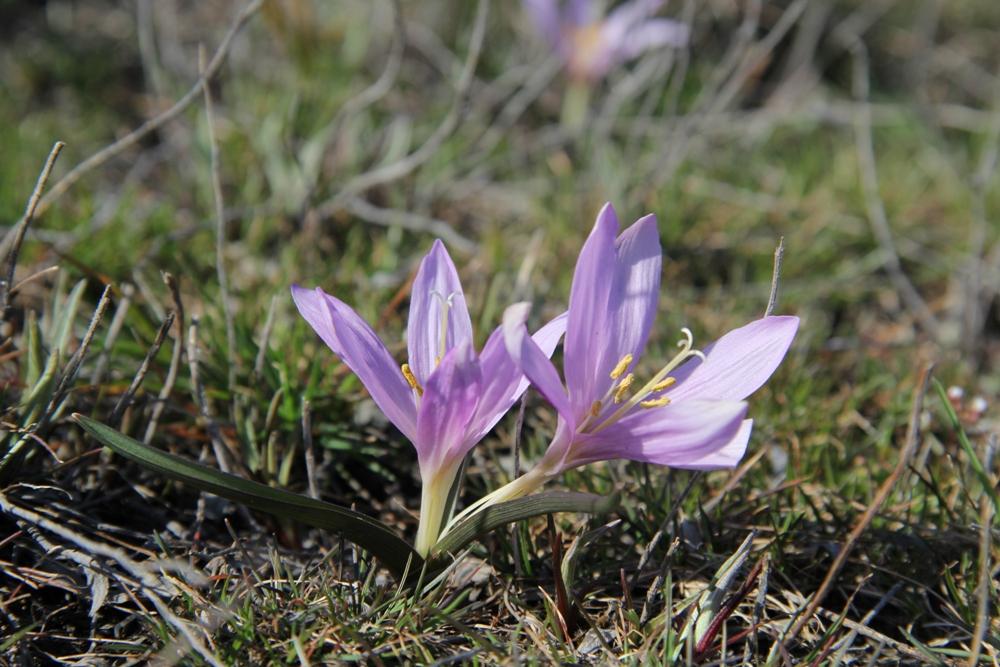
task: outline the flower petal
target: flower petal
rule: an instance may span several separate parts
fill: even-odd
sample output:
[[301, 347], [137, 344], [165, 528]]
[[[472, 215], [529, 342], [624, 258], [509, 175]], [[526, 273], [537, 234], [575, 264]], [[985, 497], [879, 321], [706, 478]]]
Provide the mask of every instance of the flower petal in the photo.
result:
[[[613, 208], [609, 202], [601, 210], [591, 233], [584, 245], [577, 262], [571, 289], [565, 345], [564, 370], [572, 407], [575, 415], [583, 415], [594, 401], [601, 398], [604, 392], [598, 390], [598, 377], [607, 375], [606, 362], [612, 327], [609, 299], [615, 269], [617, 265], [615, 242], [619, 223]], [[607, 385], [602, 379], [601, 386]]]
[[657, 48], [667, 46], [678, 48], [684, 47], [688, 42], [690, 30], [685, 24], [667, 19], [657, 19], [646, 21], [628, 30], [618, 43], [617, 55], [619, 62], [625, 62], [636, 58], [645, 52]]
[[339, 342], [326, 304], [325, 293], [319, 288], [309, 289], [293, 284], [291, 290], [293, 300], [298, 310], [303, 317], [320, 337], [338, 356], [343, 357], [342, 348]]
[[[426, 383], [438, 362], [445, 352], [464, 343], [471, 343], [473, 339], [472, 326], [463, 292], [456, 269], [442, 242], [437, 239], [427, 255], [423, 258], [412, 286], [407, 335], [409, 362], [411, 369], [419, 382]], [[445, 330], [442, 339], [442, 326]]]
[[549, 401], [561, 416], [571, 424], [576, 423], [568, 397], [557, 372], [554, 366], [543, 351], [528, 334], [524, 323], [527, 317], [529, 306], [526, 302], [509, 306], [504, 313], [502, 326], [505, 345], [514, 362], [542, 395]]
[[450, 350], [427, 380], [417, 418], [417, 436], [414, 441], [418, 454], [422, 479], [431, 479], [434, 471], [463, 456], [474, 443], [466, 445], [466, 435], [469, 424], [477, 408], [482, 378], [477, 358], [470, 344], [464, 343]]
[[733, 330], [703, 350], [707, 361], [698, 363], [690, 362], [673, 374], [679, 383], [668, 393], [673, 402], [688, 401], [694, 399], [732, 401], [742, 400], [761, 387], [774, 372], [788, 351], [799, 324], [799, 318], [792, 316], [769, 316]]
[[724, 446], [693, 461], [685, 468], [700, 470], [715, 470], [735, 467], [744, 456], [752, 430], [753, 419], [744, 419], [736, 433]]
[[740, 429], [748, 407], [743, 401], [686, 401], [652, 409], [636, 411], [609, 427], [590, 435], [581, 435], [572, 446], [566, 468], [597, 461], [621, 458], [682, 468], [699, 469], [704, 465], [710, 465], [725, 458], [711, 459], [712, 455], [730, 445]]
[[[331, 347], [361, 380], [375, 402], [387, 417], [411, 442], [416, 432], [416, 409], [413, 392], [405, 380], [397, 364], [376, 334], [358, 314], [341, 301], [317, 288], [316, 294], [326, 306], [334, 334]], [[328, 339], [310, 318], [314, 311], [308, 309], [303, 313], [323, 339]], [[313, 306], [318, 302], [314, 300], [302, 300], [309, 306]]]
[[610, 324], [613, 331], [609, 346], [609, 353], [601, 360], [603, 365], [597, 378], [600, 395], [611, 385], [610, 372], [626, 354], [632, 354], [637, 360], [644, 348], [656, 313], [660, 286], [662, 254], [655, 215], [648, 215], [639, 220], [620, 235], [616, 243], [616, 268], [609, 302], [613, 315]]
[[543, 37], [553, 48], [558, 49], [562, 43], [561, 21], [558, 4], [558, 0], [523, 0], [523, 7], [530, 17], [536, 28]]
[[[494, 331], [487, 341], [480, 356], [480, 367], [482, 371], [483, 379], [480, 404], [470, 428], [469, 438], [476, 442], [486, 435], [531, 384], [511, 357], [506, 348], [501, 325]], [[546, 357], [550, 358], [564, 333], [567, 318], [565, 312], [542, 327], [531, 338]]]

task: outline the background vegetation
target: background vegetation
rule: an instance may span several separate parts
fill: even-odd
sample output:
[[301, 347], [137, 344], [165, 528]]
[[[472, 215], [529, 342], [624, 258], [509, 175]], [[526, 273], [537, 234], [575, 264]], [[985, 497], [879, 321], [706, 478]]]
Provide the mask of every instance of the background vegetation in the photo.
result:
[[[655, 52], [614, 72], [591, 93], [589, 119], [580, 132], [559, 124], [566, 81], [515, 2], [238, 2], [0, 2], [0, 256], [17, 266], [0, 337], [0, 660], [15, 664], [132, 664], [150, 659], [210, 664], [472, 662], [851, 664], [996, 663], [999, 652], [995, 434], [1000, 274], [997, 180], [1000, 6], [990, 0], [837, 2], [671, 2], [663, 13], [692, 23], [690, 49]], [[497, 533], [466, 555], [444, 583], [409, 597], [363, 553], [342, 540], [175, 485], [105, 452], [68, 418], [82, 412], [174, 453], [368, 512], [413, 537], [419, 490], [413, 448], [382, 419], [358, 382], [293, 311], [288, 284], [319, 285], [348, 302], [402, 351], [409, 281], [434, 237], [444, 238], [457, 262], [481, 344], [507, 304], [530, 298], [538, 323], [563, 309], [576, 255], [600, 205], [610, 199], [628, 221], [655, 211], [667, 256], [654, 350], [666, 351], [685, 325], [703, 342], [760, 315], [768, 299], [775, 245], [785, 237], [779, 311], [802, 317], [801, 333], [779, 373], [752, 400], [755, 431], [744, 467], [702, 476], [618, 461], [567, 473], [565, 488], [623, 495], [615, 517], [558, 516]], [[516, 410], [475, 450], [464, 495], [466, 503], [511, 477]], [[680, 636], [699, 592], [721, 582], [719, 623], [703, 643]], [[531, 461], [545, 446], [555, 418], [533, 395], [527, 403], [518, 457]], [[66, 142], [32, 221], [22, 216], [54, 141]], [[714, 575], [746, 539], [745, 560], [724, 583]], [[951, 399], [925, 384], [922, 371], [930, 362]], [[206, 114], [200, 71], [210, 75], [211, 114]]]

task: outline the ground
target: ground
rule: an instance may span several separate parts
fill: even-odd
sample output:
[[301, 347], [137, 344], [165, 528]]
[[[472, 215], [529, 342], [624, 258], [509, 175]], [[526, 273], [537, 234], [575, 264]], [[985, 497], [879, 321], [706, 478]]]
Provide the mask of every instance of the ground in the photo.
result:
[[[6, 226], [0, 254], [14, 270], [0, 332], [0, 660], [10, 664], [273, 664], [400, 663], [995, 664], [999, 658], [996, 411], [1000, 273], [997, 172], [1000, 8], [993, 2], [670, 2], [664, 13], [692, 24], [690, 47], [649, 53], [592, 84], [583, 121], [571, 122], [565, 106], [570, 84], [517, 3], [326, 3], [303, 0], [210, 3], [0, 2], [0, 217]], [[621, 498], [604, 517], [562, 512], [498, 529], [459, 554], [442, 580], [406, 586], [343, 537], [198, 492], [107, 451], [71, 418], [77, 412], [172, 453], [282, 489], [306, 493], [379, 519], [412, 541], [421, 484], [413, 448], [379, 413], [358, 381], [294, 311], [289, 285], [321, 286], [359, 310], [402, 362], [410, 280], [435, 237], [447, 243], [461, 275], [480, 345], [512, 302], [529, 300], [534, 326], [565, 309], [575, 257], [604, 201], [613, 201], [624, 223], [655, 212], [665, 252], [663, 287], [648, 363], [667, 356], [685, 325], [702, 344], [764, 313], [772, 292], [775, 247], [784, 239], [775, 313], [799, 315], [803, 323], [787, 359], [749, 406], [756, 425], [744, 465], [702, 475], [629, 462], [598, 463], [568, 473], [550, 487]], [[472, 453], [461, 500], [466, 505], [511, 477], [515, 465], [537, 461], [553, 431], [555, 415], [537, 394], [528, 393], [522, 430], [515, 408]], [[689, 632], [704, 590], [720, 585], [711, 631]], [[54, 142], [65, 142], [31, 219], [23, 215]], [[199, 72], [211, 78], [209, 114]]]

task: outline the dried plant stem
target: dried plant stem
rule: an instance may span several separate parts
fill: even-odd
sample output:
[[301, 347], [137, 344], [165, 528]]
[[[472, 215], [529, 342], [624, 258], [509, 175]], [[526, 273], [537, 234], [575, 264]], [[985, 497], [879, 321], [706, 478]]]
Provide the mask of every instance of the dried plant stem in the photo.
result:
[[307, 399], [303, 399], [302, 406], [302, 425], [304, 456], [306, 469], [309, 495], [315, 499], [320, 499], [316, 477], [315, 455], [313, 445], [311, 415], [311, 404]]
[[[235, 331], [228, 277], [225, 266], [225, 255], [226, 233], [225, 210], [221, 181], [220, 153], [215, 128], [214, 106], [210, 85], [203, 85], [207, 129], [210, 148], [210, 168], [216, 223], [216, 269], [225, 323], [227, 347], [227, 389], [232, 393], [236, 383], [236, 348]], [[205, 52], [202, 47], [199, 51], [199, 65], [203, 79], [205, 70]]]
[[100, 166], [139, 142], [146, 136], [176, 118], [196, 100], [203, 87], [216, 76], [224, 63], [235, 37], [246, 23], [259, 9], [264, 0], [252, 0], [238, 15], [216, 50], [201, 76], [189, 90], [167, 110], [144, 123], [127, 135], [103, 148], [77, 165], [52, 186], [50, 191], [39, 201], [38, 214], [44, 213], [53, 202], [63, 194], [88, 172]]
[[772, 315], [777, 303], [781, 269], [784, 252], [784, 238], [783, 236], [779, 238], [778, 244], [774, 252], [774, 257], [772, 277], [769, 296], [766, 308], [764, 313], [765, 317]]
[[8, 234], [0, 245], [8, 247], [7, 237], [11, 238], [7, 255], [7, 264], [6, 271], [0, 282], [0, 323], [5, 320], [19, 252], [27, 230], [35, 216], [45, 188], [55, 163], [65, 144], [58, 140], [53, 146], [40, 173], [26, 207], [25, 213], [15, 227]]
[[110, 359], [111, 350], [124, 324], [125, 319], [131, 305], [132, 298], [134, 294], [134, 288], [127, 283], [121, 286], [121, 296], [110, 324], [101, 351], [90, 379], [90, 384], [97, 386], [102, 382]]
[[867, 529], [877, 513], [885, 502], [896, 483], [908, 467], [914, 453], [920, 440], [920, 420], [933, 363], [924, 367], [916, 386], [911, 408], [906, 439], [896, 466], [893, 471], [878, 489], [873, 499], [848, 536], [818, 589], [812, 596], [804, 610], [785, 635], [781, 645], [786, 647], [795, 639], [819, 608], [861, 536]]
[[171, 359], [166, 378], [154, 404], [143, 440], [147, 445], [151, 442], [156, 430], [158, 423], [177, 378], [184, 349], [185, 313], [177, 281], [171, 273], [164, 272], [163, 279], [171, 293], [175, 316], [174, 339]]
[[219, 468], [224, 472], [232, 473], [231, 459], [226, 446], [222, 438], [220, 430], [212, 414], [199, 373], [200, 356], [198, 352], [198, 338], [199, 318], [192, 316], [188, 333], [187, 348], [188, 360], [194, 397], [208, 432]]
[[376, 186], [405, 177], [430, 159], [458, 126], [463, 117], [466, 100], [474, 80], [474, 75], [484, 43], [489, 4], [487, 0], [479, 0], [467, 57], [457, 84], [453, 103], [446, 116], [434, 131], [420, 147], [399, 160], [376, 168], [358, 175], [346, 183], [339, 193], [316, 207], [316, 211], [321, 218], [326, 218], [344, 207], [346, 203], [356, 195]]
[[[209, 651], [191, 629], [190, 625], [176, 616], [156, 591], [164, 584], [150, 573], [150, 568], [133, 560], [122, 550], [88, 538], [50, 520], [39, 514], [10, 502], [4, 494], [0, 491], [0, 510], [21, 520], [75, 544], [86, 554], [94, 554], [113, 561], [127, 573], [141, 584], [140, 589], [142, 593], [153, 605], [161, 617], [178, 632], [192, 650], [196, 651], [206, 662], [217, 667], [222, 667], [222, 663]], [[103, 571], [93, 555], [84, 562], [78, 561], [82, 565], [99, 573]]]
[[128, 388], [119, 399], [109, 418], [109, 423], [116, 426], [127, 408], [128, 408], [135, 393], [141, 385], [152, 363], [159, 351], [174, 321], [175, 313], [169, 312], [159, 328], [152, 344]]
[[855, 144], [868, 219], [883, 256], [884, 264], [895, 287], [903, 301], [928, 333], [935, 338], [939, 337], [939, 323], [926, 303], [905, 273], [895, 246], [887, 215], [879, 191], [879, 182], [872, 135], [871, 109], [869, 105], [869, 65], [866, 47], [858, 37], [849, 43], [849, 49], [853, 57], [853, 86], [855, 98], [859, 103], [855, 106], [854, 121]]
[[[991, 574], [992, 527], [994, 506], [988, 493], [984, 490], [980, 495], [980, 514], [979, 567], [977, 587], [977, 617], [967, 664], [971, 667], [978, 665], [984, 638], [990, 627], [990, 619], [989, 608], [993, 584]], [[993, 460], [997, 446], [997, 435], [993, 433], [987, 445], [983, 463], [984, 470], [992, 470]]]
[[263, 328], [261, 334], [258, 350], [253, 368], [254, 378], [259, 378], [263, 371], [265, 361], [270, 339], [275, 321], [276, 309], [278, 301], [278, 296], [273, 296], [271, 301]]
[[68, 391], [70, 384], [76, 376], [92, 341], [98, 327], [110, 302], [110, 285], [107, 285], [102, 293], [80, 345], [70, 359], [61, 377], [58, 385], [43, 416], [42, 421], [48, 419], [56, 410]]

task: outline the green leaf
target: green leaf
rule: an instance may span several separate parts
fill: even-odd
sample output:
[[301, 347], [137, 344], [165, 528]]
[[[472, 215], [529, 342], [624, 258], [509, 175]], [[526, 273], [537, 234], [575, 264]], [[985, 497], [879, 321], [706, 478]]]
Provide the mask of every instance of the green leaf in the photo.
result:
[[517, 521], [551, 513], [564, 512], [586, 513], [600, 515], [610, 513], [619, 503], [618, 493], [607, 496], [583, 493], [557, 492], [548, 492], [528, 496], [523, 498], [490, 506], [478, 511], [457, 523], [435, 546], [432, 553], [454, 552], [462, 549], [481, 536], [500, 527]]
[[194, 487], [243, 504], [254, 509], [323, 529], [337, 532], [374, 555], [396, 576], [401, 578], [411, 558], [410, 572], [420, 571], [424, 562], [410, 545], [382, 523], [368, 516], [339, 506], [268, 486], [198, 464], [139, 442], [97, 421], [75, 413], [72, 418], [97, 440], [117, 453], [147, 468]]

